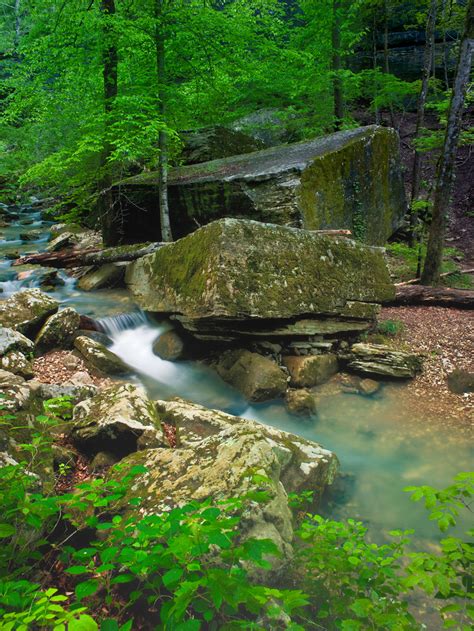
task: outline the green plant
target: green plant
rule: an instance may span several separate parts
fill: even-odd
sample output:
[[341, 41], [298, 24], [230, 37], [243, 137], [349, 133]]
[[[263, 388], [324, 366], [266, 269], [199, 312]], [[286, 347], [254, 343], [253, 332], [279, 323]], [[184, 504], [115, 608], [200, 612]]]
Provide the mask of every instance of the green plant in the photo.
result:
[[405, 329], [405, 325], [401, 321], [397, 320], [383, 320], [378, 322], [376, 329], [377, 333], [391, 337], [396, 337], [400, 335]]

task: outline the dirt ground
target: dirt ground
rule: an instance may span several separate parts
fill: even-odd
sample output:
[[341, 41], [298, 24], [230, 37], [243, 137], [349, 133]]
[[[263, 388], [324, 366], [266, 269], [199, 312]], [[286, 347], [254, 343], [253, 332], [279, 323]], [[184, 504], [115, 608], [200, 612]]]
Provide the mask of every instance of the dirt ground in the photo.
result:
[[404, 391], [406, 397], [412, 398], [410, 405], [423, 417], [430, 419], [442, 419], [446, 424], [458, 426], [462, 425], [467, 432], [472, 432], [474, 428], [474, 393], [454, 394], [448, 389], [447, 375], [457, 368], [474, 372], [474, 315], [473, 311], [436, 307], [391, 307], [382, 309], [380, 320], [397, 320], [403, 323], [404, 329], [394, 341], [394, 345], [421, 353], [425, 356], [424, 367], [422, 374], [409, 383]]

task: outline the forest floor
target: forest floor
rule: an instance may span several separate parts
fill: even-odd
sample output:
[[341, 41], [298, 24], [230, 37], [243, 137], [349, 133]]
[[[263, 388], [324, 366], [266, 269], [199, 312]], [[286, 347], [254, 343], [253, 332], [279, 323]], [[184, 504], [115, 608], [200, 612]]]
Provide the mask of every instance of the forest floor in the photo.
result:
[[403, 391], [405, 398], [410, 399], [410, 408], [417, 412], [419, 417], [428, 419], [442, 419], [445, 425], [461, 427], [469, 434], [472, 432], [474, 420], [474, 393], [456, 394], [449, 390], [446, 376], [456, 368], [474, 372], [474, 319], [472, 311], [438, 307], [412, 307], [388, 307], [382, 309], [380, 320], [400, 321], [403, 325], [403, 329], [394, 340], [392, 345], [423, 354], [425, 358], [422, 374], [407, 384]]

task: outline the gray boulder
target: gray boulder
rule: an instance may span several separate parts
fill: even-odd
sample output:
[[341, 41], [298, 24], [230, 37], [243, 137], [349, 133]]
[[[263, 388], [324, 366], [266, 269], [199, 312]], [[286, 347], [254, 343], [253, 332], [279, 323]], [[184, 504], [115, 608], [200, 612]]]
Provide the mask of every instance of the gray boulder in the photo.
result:
[[[350, 229], [358, 240], [375, 245], [382, 245], [401, 224], [407, 208], [399, 155], [399, 139], [395, 130], [376, 126], [370, 126], [340, 132], [311, 140], [198, 164], [170, 169], [169, 180], [170, 204], [173, 208], [174, 236], [183, 236], [195, 228], [195, 220], [201, 224], [224, 217], [233, 216], [312, 230], [323, 229]], [[156, 205], [157, 172], [149, 172], [127, 179], [116, 186], [115, 193], [127, 209], [125, 233], [140, 241], [152, 238], [159, 239], [159, 228], [152, 210]]]
[[474, 373], [467, 370], [456, 369], [449, 374], [447, 378], [449, 390], [457, 394], [461, 394], [465, 393], [474, 392]]
[[12, 328], [30, 338], [33, 339], [41, 327], [48, 317], [57, 312], [59, 306], [57, 301], [37, 289], [29, 289], [14, 294], [6, 300], [0, 303], [0, 325], [6, 327]]
[[301, 388], [312, 387], [325, 383], [332, 376], [338, 372], [338, 364], [337, 357], [333, 354], [324, 354], [326, 355], [303, 356], [288, 356], [283, 358], [283, 362], [290, 374], [290, 384], [295, 387]]
[[87, 364], [92, 368], [109, 375], [124, 375], [131, 372], [129, 367], [117, 356], [100, 343], [88, 337], [81, 336], [75, 338], [74, 343], [75, 348], [79, 351]]
[[28, 408], [34, 398], [33, 393], [23, 377], [4, 370], [0, 368], [0, 393], [2, 396], [2, 408], [7, 411], [14, 412]]
[[217, 125], [215, 126], [180, 132], [180, 137], [184, 144], [180, 158], [183, 164], [187, 165], [200, 163], [231, 156], [253, 152], [264, 148], [264, 143], [240, 131], [236, 131], [222, 126]]
[[382, 249], [365, 246], [343, 238], [329, 238], [310, 231], [235, 219], [224, 219], [205, 226], [194, 233], [132, 263], [127, 269], [126, 281], [139, 305], [147, 311], [172, 314], [195, 336], [201, 339], [239, 340], [246, 337], [267, 340], [279, 337], [308, 337], [332, 335], [338, 332], [359, 332], [366, 329], [378, 313], [377, 303], [393, 299], [394, 292]]
[[128, 383], [114, 385], [103, 389], [92, 398], [83, 401], [74, 407], [72, 424], [69, 432], [72, 439], [76, 445], [87, 452], [97, 453], [103, 451], [111, 452], [118, 456], [123, 456], [137, 450], [138, 440], [145, 431], [153, 431], [160, 443], [164, 444], [160, 427], [160, 422], [153, 404], [142, 387]]
[[78, 329], [80, 324], [80, 316], [73, 308], [67, 307], [48, 318], [38, 334], [35, 341], [37, 350], [43, 352], [55, 348], [67, 349], [71, 347], [74, 335]]
[[225, 381], [241, 392], [247, 400], [254, 402], [260, 402], [274, 399], [284, 396], [287, 386], [287, 375], [273, 360], [247, 350], [240, 349], [223, 352], [215, 366], [217, 372], [221, 377]]
[[178, 399], [171, 401], [159, 401], [156, 406], [161, 419], [176, 426], [179, 439], [179, 447], [175, 449], [151, 449], [132, 454], [122, 461], [123, 468], [118, 475], [123, 476], [129, 467], [142, 464], [149, 471], [136, 477], [129, 497], [140, 496], [143, 501], [139, 509], [149, 513], [158, 513], [194, 500], [204, 500], [211, 497], [216, 500], [238, 497], [250, 492], [265, 491], [269, 494], [268, 499], [262, 503], [251, 502], [244, 514], [241, 525], [242, 537], [269, 538], [276, 543], [284, 555], [283, 562], [291, 556], [291, 544], [293, 536], [292, 516], [288, 504], [288, 493], [312, 490], [318, 496], [327, 484], [331, 484], [337, 472], [337, 458], [319, 445], [293, 435]]

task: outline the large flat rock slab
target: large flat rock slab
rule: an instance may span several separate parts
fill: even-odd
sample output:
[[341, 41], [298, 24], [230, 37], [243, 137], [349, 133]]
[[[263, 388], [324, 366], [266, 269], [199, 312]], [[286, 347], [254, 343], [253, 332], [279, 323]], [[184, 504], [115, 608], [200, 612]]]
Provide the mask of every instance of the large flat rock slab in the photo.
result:
[[382, 249], [361, 245], [345, 238], [335, 239], [319, 235], [314, 232], [244, 220], [227, 219], [214, 222], [176, 242], [165, 246], [156, 252], [133, 263], [127, 270], [126, 280], [138, 304], [147, 311], [165, 314], [179, 314], [189, 321], [228, 321], [244, 320], [256, 325], [270, 321], [281, 321], [285, 319], [323, 316], [357, 322], [369, 320], [375, 316], [375, 304], [392, 299], [394, 292]]
[[[195, 229], [196, 221], [202, 224], [223, 217], [239, 217], [310, 229], [350, 229], [357, 238], [369, 244], [381, 245], [398, 228], [407, 208], [399, 157], [398, 136], [395, 130], [374, 126], [370, 126], [340, 132], [308, 141], [286, 145], [198, 164], [170, 169], [169, 190], [172, 227], [177, 238]], [[142, 240], [151, 238], [151, 234], [155, 233], [158, 241], [159, 227], [156, 223], [158, 213], [149, 213], [157, 208], [156, 190], [158, 179], [156, 171], [129, 178], [117, 185], [116, 192], [122, 204], [128, 205], [131, 198], [133, 203], [127, 209], [129, 219], [124, 233], [139, 240], [138, 214], [143, 227]]]

